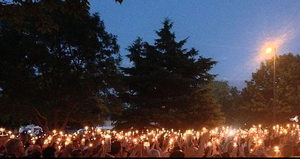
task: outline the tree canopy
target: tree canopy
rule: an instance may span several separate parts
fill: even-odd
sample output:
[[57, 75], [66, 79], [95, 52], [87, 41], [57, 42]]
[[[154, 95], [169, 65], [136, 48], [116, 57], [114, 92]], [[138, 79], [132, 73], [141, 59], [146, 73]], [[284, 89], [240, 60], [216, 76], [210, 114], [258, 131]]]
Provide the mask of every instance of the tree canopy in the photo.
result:
[[[108, 110], [118, 111], [118, 100], [116, 96], [116, 92], [119, 86], [119, 81], [122, 76], [118, 69], [121, 59], [119, 53], [119, 47], [116, 36], [106, 32], [104, 23], [98, 14], [91, 15], [85, 8], [81, 14], [71, 14], [67, 11], [58, 9], [47, 12], [47, 3], [55, 3], [55, 5], [64, 8], [68, 8], [71, 3], [67, 1], [42, 1], [18, 7], [31, 7], [35, 5], [43, 6], [43, 14], [53, 21], [58, 29], [42, 32], [36, 26], [40, 20], [25, 14], [27, 22], [23, 29], [19, 29], [19, 23], [13, 23], [8, 19], [2, 18], [0, 32], [0, 88], [2, 88], [0, 99], [1, 107], [4, 107], [3, 111], [7, 112], [14, 117], [19, 117], [23, 119], [28, 119], [41, 126], [46, 130], [53, 129], [64, 129], [68, 122], [78, 122], [82, 124], [100, 124]], [[77, 3], [72, 0], [72, 5], [76, 5]], [[69, 8], [70, 10], [77, 9], [75, 8]]]
[[127, 56], [133, 64], [133, 67], [127, 68], [122, 68], [125, 74], [125, 82], [128, 87], [127, 93], [120, 95], [124, 106], [121, 116], [115, 118], [117, 128], [128, 128], [132, 127], [139, 128], [153, 127], [156, 126], [161, 127], [182, 129], [190, 127], [213, 126], [220, 124], [223, 120], [219, 105], [216, 104], [212, 98], [209, 90], [203, 87], [214, 79], [215, 75], [208, 73], [216, 63], [209, 58], [198, 56], [198, 51], [194, 48], [189, 49], [183, 48], [188, 39], [180, 40], [177, 43], [175, 33], [171, 32], [173, 24], [168, 18], [163, 23], [163, 28], [157, 31], [158, 37], [153, 45], [145, 42], [139, 37], [132, 45], [128, 47], [129, 54]]
[[217, 102], [217, 103], [221, 105], [221, 109], [224, 114], [225, 119], [226, 119], [225, 123], [228, 125], [233, 125], [238, 126], [236, 125], [241, 125], [240, 120], [242, 112], [240, 108], [241, 104], [241, 91], [240, 91], [235, 87], [229, 86], [228, 81], [214, 81], [208, 85], [208, 88], [212, 89], [212, 93], [214, 98]]
[[[300, 56], [289, 53], [290, 54], [281, 55], [276, 58], [276, 87], [275, 91], [276, 95], [275, 101], [276, 123], [284, 123], [290, 121], [288, 120], [296, 115], [300, 116], [300, 76], [299, 72], [300, 68]], [[259, 122], [271, 124], [272, 120], [273, 94], [273, 75], [274, 71], [273, 64], [273, 58], [261, 63], [260, 67], [256, 72], [252, 74], [252, 78], [250, 81], [246, 81], [247, 87], [243, 89], [242, 93], [244, 102], [243, 107], [246, 112], [247, 110], [247, 117], [244, 118], [246, 121]]]

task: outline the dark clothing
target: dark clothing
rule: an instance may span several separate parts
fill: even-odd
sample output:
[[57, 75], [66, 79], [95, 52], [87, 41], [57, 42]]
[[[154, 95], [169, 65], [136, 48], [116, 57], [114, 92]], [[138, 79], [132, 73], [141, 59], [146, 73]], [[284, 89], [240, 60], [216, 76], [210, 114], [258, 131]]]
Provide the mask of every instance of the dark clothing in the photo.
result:
[[0, 158], [19, 158], [19, 157], [13, 154], [5, 154]]

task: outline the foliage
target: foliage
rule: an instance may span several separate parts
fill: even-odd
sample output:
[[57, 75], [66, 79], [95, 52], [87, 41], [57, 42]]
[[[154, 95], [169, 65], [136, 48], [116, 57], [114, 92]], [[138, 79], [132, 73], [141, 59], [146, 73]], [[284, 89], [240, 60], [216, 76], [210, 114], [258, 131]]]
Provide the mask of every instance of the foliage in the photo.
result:
[[[30, 4], [31, 1], [23, 1], [27, 5], [14, 6], [19, 9], [28, 11], [32, 7], [36, 9], [35, 5], [42, 7], [43, 14], [56, 24], [58, 29], [44, 31], [40, 27], [36, 27], [40, 20], [25, 14], [25, 12], [20, 13], [26, 20], [24, 27], [19, 30], [19, 23], [11, 23], [10, 19], [2, 19], [1, 23], [0, 38], [0, 88], [2, 88], [0, 99], [1, 106], [4, 107], [2, 113], [8, 113], [17, 118], [28, 119], [46, 129], [64, 129], [68, 122], [79, 122], [82, 124], [100, 124], [109, 108], [117, 112], [118, 101], [116, 95], [121, 77], [122, 77], [118, 70], [121, 60], [116, 36], [107, 33], [103, 22], [97, 14], [90, 15], [83, 4], [83, 11], [79, 14], [72, 13], [78, 6], [80, 1], [41, 1]], [[60, 6], [49, 11], [48, 3], [53, 4], [50, 6]], [[5, 6], [4, 10], [11, 8], [13, 6]], [[61, 8], [69, 8], [66, 10], [61, 10]]]
[[[299, 72], [300, 68], [300, 56], [289, 53], [290, 54], [281, 55], [276, 58], [276, 92], [275, 105], [276, 119], [276, 123], [284, 123], [289, 121], [289, 118], [299, 115], [300, 109], [299, 105], [300, 103], [300, 76]], [[249, 117], [244, 119], [251, 122], [255, 122], [262, 121], [265, 123], [271, 124], [272, 123], [273, 95], [273, 77], [274, 73], [273, 68], [273, 58], [261, 63], [260, 67], [257, 72], [252, 74], [252, 78], [251, 81], [247, 81], [247, 86], [242, 92], [244, 104], [243, 106]]]
[[213, 101], [209, 90], [203, 87], [214, 79], [214, 75], [207, 73], [217, 63], [209, 58], [197, 57], [198, 52], [195, 48], [190, 49], [182, 48], [188, 39], [176, 41], [175, 33], [171, 32], [173, 24], [168, 18], [163, 23], [163, 28], [156, 32], [159, 38], [155, 40], [154, 46], [148, 43], [139, 38], [128, 48], [129, 54], [127, 56], [134, 65], [130, 68], [122, 68], [126, 75], [125, 82], [128, 86], [128, 90], [126, 94], [121, 94], [124, 108], [121, 116], [115, 118], [117, 128], [128, 128], [133, 127], [141, 129], [151, 127], [179, 128], [183, 129], [191, 127], [214, 126], [221, 123], [223, 119], [220, 111], [220, 107]]
[[228, 81], [214, 81], [208, 85], [208, 88], [212, 89], [214, 98], [217, 102], [217, 103], [221, 105], [221, 109], [224, 114], [226, 121], [225, 123], [228, 125], [241, 125], [240, 121], [241, 115], [240, 117], [241, 111], [241, 107], [240, 109], [241, 103], [241, 92], [235, 87], [230, 86], [228, 85]]
[[[4, 1], [0, 1], [0, 21], [3, 20], [10, 23], [15, 25], [17, 32], [26, 31], [31, 24], [35, 20], [35, 25], [39, 32], [43, 34], [48, 33], [59, 30], [59, 25], [55, 21], [49, 14], [56, 12], [61, 12], [65, 14], [68, 14], [77, 18], [85, 14], [90, 8], [89, 6], [90, 4], [88, 0], [57, 0], [62, 1], [66, 4], [61, 5], [55, 0], [17, 0], [8, 1]], [[124, 0], [114, 0], [121, 4]]]

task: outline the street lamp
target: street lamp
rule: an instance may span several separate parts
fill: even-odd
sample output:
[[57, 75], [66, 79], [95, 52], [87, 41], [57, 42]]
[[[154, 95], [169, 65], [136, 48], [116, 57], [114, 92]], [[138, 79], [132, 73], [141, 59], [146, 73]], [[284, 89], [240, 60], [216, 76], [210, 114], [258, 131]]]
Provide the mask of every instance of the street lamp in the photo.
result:
[[268, 54], [273, 52], [274, 54], [273, 59], [274, 57], [274, 62], [273, 71], [274, 69], [273, 78], [273, 111], [272, 109], [273, 113], [273, 125], [275, 125], [275, 103], [276, 95], [275, 91], [276, 87], [275, 88], [276, 80], [276, 73], [275, 75], [276, 71], [276, 66], [275, 68], [276, 60], [276, 49], [275, 47], [273, 51], [273, 48], [267, 48], [266, 51], [267, 55]]

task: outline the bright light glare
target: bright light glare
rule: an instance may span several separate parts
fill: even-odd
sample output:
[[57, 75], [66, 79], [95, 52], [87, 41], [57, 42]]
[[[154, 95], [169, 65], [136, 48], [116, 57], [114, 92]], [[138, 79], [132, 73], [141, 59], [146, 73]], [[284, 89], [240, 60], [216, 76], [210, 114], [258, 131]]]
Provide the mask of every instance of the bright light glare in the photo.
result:
[[266, 49], [266, 53], [268, 53], [268, 54], [272, 52], [272, 47], [271, 49], [270, 47]]

